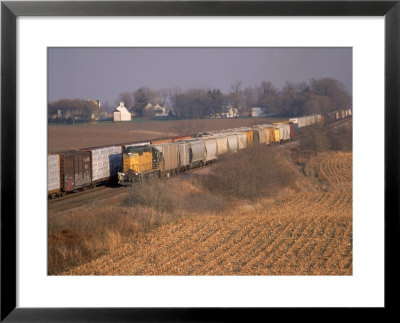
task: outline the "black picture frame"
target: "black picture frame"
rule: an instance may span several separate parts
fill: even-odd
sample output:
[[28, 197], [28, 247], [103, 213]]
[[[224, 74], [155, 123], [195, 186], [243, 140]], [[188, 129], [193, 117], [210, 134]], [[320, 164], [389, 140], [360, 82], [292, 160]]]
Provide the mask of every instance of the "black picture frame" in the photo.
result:
[[266, 315], [265, 309], [233, 308], [60, 308], [56, 309], [44, 308], [20, 308], [16, 307], [16, 162], [16, 124], [8, 120], [16, 120], [16, 19], [20, 16], [384, 16], [385, 20], [385, 253], [385, 305], [383, 309], [377, 309], [378, 315], [396, 310], [396, 294], [399, 280], [396, 259], [399, 253], [399, 179], [400, 151], [399, 147], [400, 73], [400, 1], [380, 1], [146, 1], [111, 1], [69, 2], [45, 1], [41, 2], [5, 1], [1, 3], [1, 287], [1, 322], [85, 322], [89, 321], [110, 322], [146, 321], [150, 322], [183, 321], [239, 321], [244, 315], [247, 322]]

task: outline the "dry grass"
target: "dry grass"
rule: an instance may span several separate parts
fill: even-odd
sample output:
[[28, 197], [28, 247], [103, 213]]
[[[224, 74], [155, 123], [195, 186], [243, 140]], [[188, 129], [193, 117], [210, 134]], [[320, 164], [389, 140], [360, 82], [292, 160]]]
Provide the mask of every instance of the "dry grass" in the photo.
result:
[[257, 145], [239, 151], [233, 154], [227, 154], [221, 157], [217, 165], [210, 174], [204, 177], [202, 183], [206, 189], [215, 194], [223, 196], [232, 199], [249, 199], [256, 202], [258, 198], [273, 197], [280, 193], [279, 192], [288, 187], [295, 189], [296, 174], [294, 170], [291, 166], [287, 155], [284, 151], [265, 145]]
[[118, 198], [114, 197], [101, 203], [92, 204], [88, 207], [81, 207], [65, 212], [49, 216], [48, 239], [48, 272], [51, 276], [69, 268], [89, 261], [115, 249], [123, 243], [131, 240], [159, 226], [192, 214], [211, 214], [223, 211], [229, 204], [222, 198], [200, 190], [189, 181], [184, 183], [168, 181], [152, 181], [138, 185], [132, 192]]
[[327, 134], [330, 139], [331, 145], [331, 150], [351, 152], [352, 150], [352, 122], [347, 122], [344, 126], [338, 127], [334, 127], [330, 128]]
[[58, 214], [49, 218], [48, 255], [48, 274], [56, 274], [72, 266], [86, 262], [103, 254], [114, 250], [123, 243], [157, 226], [170, 221], [178, 217], [161, 212], [149, 207], [137, 206], [135, 208], [129, 207], [97, 204], [89, 207], [82, 207], [63, 214]]

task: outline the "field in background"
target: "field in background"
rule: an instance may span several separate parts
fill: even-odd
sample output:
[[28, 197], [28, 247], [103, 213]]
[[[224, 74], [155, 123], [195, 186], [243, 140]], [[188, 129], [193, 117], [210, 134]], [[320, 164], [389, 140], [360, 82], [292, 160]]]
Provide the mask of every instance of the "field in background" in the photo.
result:
[[[226, 163], [247, 165], [246, 156], [254, 158], [258, 153], [236, 154], [197, 175], [188, 173], [166, 181], [150, 182], [142, 186], [133, 194], [126, 194], [106, 201], [56, 214], [49, 214], [49, 274], [74, 275], [352, 275], [352, 130], [351, 121], [332, 128], [319, 133], [319, 140], [315, 142], [308, 137], [296, 145], [279, 145], [279, 162], [270, 170], [279, 174], [284, 170], [292, 175], [285, 178], [280, 175], [274, 178], [274, 189], [264, 191], [262, 195], [245, 193], [260, 184], [250, 172], [240, 179], [235, 172], [229, 172], [219, 178], [214, 170]], [[242, 188], [234, 198], [228, 198], [219, 190], [212, 190], [216, 183], [223, 188], [225, 178], [238, 180]], [[266, 172], [261, 172], [259, 176], [271, 176]]]
[[163, 138], [175, 136], [195, 134], [201, 132], [245, 126], [257, 124], [275, 122], [283, 119], [253, 118], [240, 118], [236, 119], [196, 119], [184, 120], [133, 122], [109, 123], [66, 125], [48, 125], [48, 149], [49, 153], [59, 152], [84, 148], [110, 145], [140, 141], [145, 141], [158, 138]]

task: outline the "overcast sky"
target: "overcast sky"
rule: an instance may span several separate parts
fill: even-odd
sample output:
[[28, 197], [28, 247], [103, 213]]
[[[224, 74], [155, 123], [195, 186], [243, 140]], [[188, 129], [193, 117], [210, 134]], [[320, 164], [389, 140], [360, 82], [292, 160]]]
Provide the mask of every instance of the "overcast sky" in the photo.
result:
[[182, 89], [197, 88], [218, 88], [224, 93], [228, 93], [232, 83], [238, 80], [242, 80], [242, 87], [255, 86], [265, 79], [280, 89], [286, 81], [295, 82], [307, 81], [312, 78], [331, 77], [341, 81], [352, 95], [352, 48], [234, 48], [49, 48], [48, 52], [49, 96], [50, 101], [66, 98], [98, 99], [102, 102], [108, 101], [111, 105], [117, 100], [119, 93], [127, 91], [132, 92], [142, 86], [146, 86], [155, 89], [178, 87]]

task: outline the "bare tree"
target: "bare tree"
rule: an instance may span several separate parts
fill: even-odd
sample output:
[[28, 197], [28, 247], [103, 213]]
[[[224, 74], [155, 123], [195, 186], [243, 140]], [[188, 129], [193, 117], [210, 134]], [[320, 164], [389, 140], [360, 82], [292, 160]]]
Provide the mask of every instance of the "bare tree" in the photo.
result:
[[241, 89], [242, 81], [238, 80], [231, 85], [231, 91], [228, 96], [229, 101], [231, 105], [237, 108], [241, 108], [243, 100], [241, 92]]
[[111, 113], [113, 110], [113, 106], [108, 102], [110, 101], [104, 101], [106, 102], [102, 103], [102, 105], [101, 105], [104, 111], [104, 112]]
[[223, 155], [219, 159], [219, 163], [207, 176], [203, 178], [203, 184], [212, 192], [226, 196], [230, 198], [236, 198], [256, 200], [261, 197], [274, 196], [280, 189], [294, 184], [296, 178], [294, 172], [287, 167], [287, 161], [285, 157], [279, 154], [279, 152], [265, 145], [255, 145], [255, 146], [247, 148], [236, 153]]
[[119, 105], [120, 102], [123, 102], [125, 107], [130, 111], [132, 111], [133, 107], [134, 101], [133, 95], [129, 92], [123, 92], [119, 94], [116, 104]]
[[159, 97], [160, 105], [165, 106], [170, 95], [171, 91], [171, 90], [167, 88], [164, 88], [157, 91], [158, 97]]
[[271, 113], [276, 113], [277, 111], [277, 89], [273, 86], [271, 82], [267, 81], [263, 81], [257, 89], [257, 105], [263, 108], [264, 108], [266, 114]]
[[238, 80], [236, 80], [231, 86], [231, 88], [230, 86], [232, 92], [236, 94], [240, 93], [240, 89], [242, 84], [242, 81]]
[[242, 113], [244, 109], [247, 113], [251, 113], [251, 108], [255, 106], [256, 102], [256, 92], [254, 88], [250, 87], [246, 88], [245, 88], [243, 92], [243, 102]]
[[140, 88], [134, 92], [133, 96], [134, 100], [133, 109], [137, 114], [140, 118], [144, 116], [144, 110], [148, 103], [154, 104], [156, 100], [157, 96], [156, 92], [147, 87], [142, 87]]

